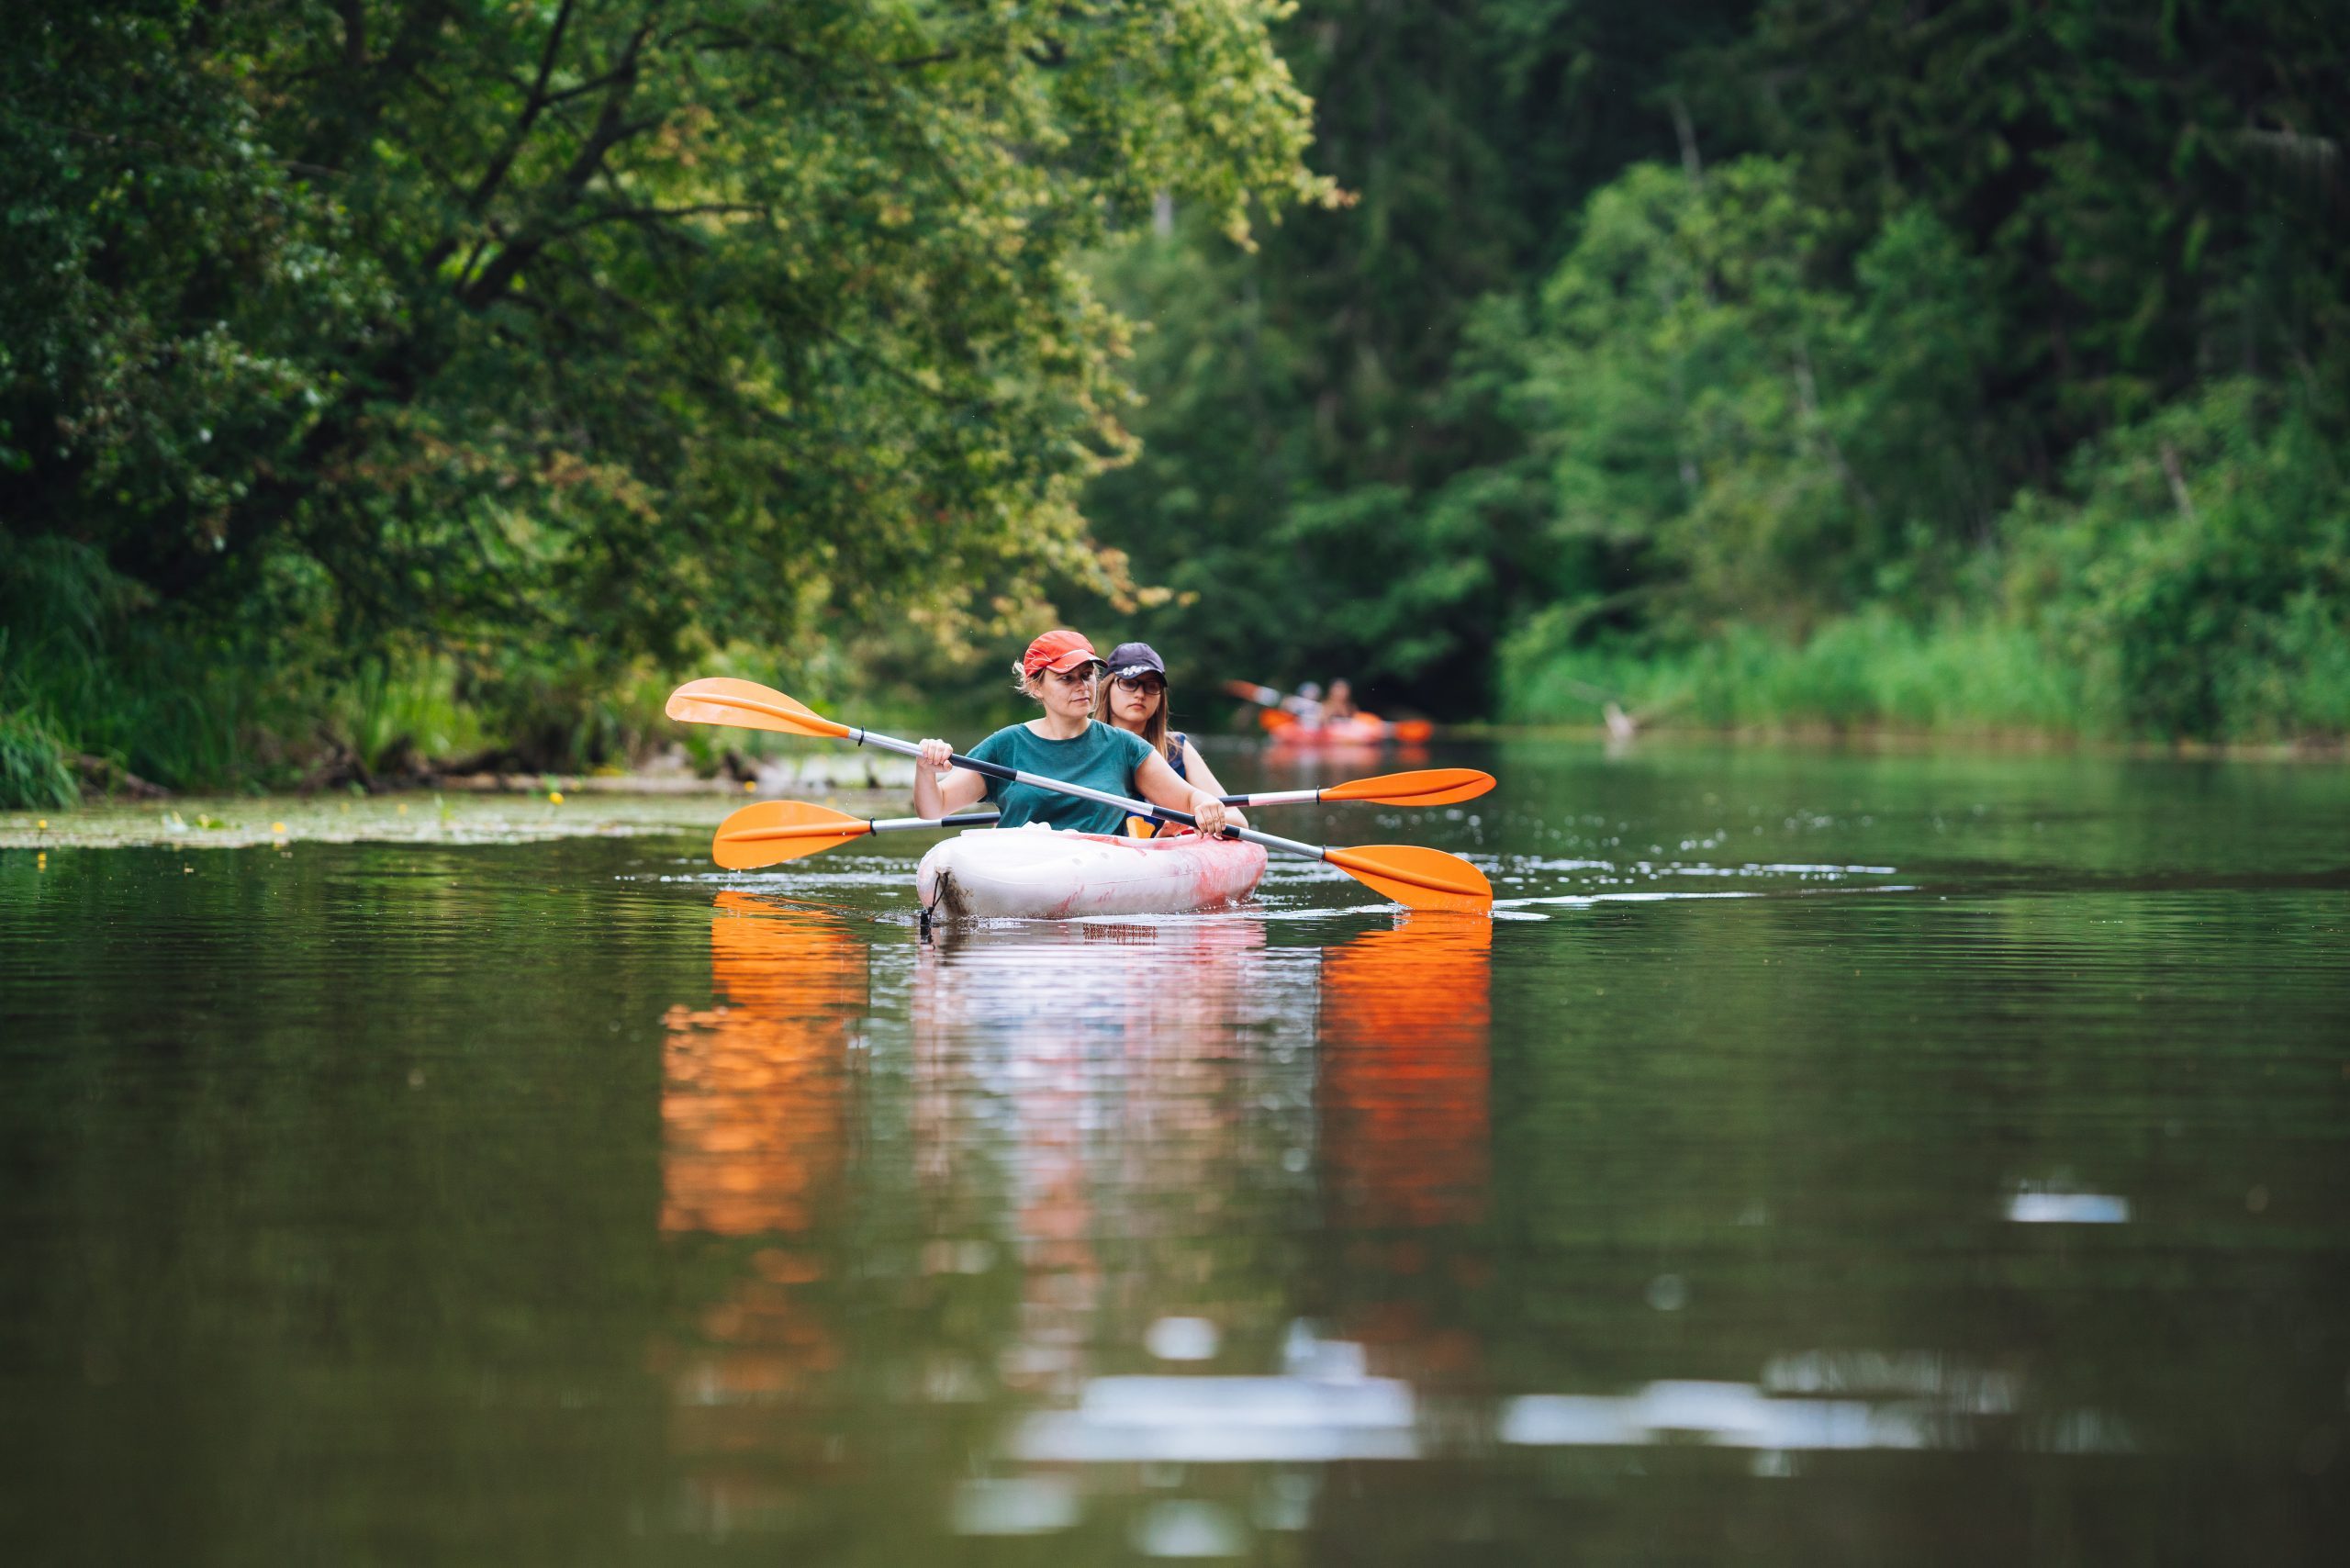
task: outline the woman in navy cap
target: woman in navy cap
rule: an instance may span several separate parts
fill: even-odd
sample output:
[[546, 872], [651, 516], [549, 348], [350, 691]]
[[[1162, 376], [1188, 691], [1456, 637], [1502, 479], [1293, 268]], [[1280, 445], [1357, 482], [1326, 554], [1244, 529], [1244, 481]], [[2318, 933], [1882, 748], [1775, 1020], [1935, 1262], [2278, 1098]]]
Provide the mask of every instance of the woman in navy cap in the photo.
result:
[[[1226, 792], [1186, 734], [1169, 731], [1168, 684], [1163, 660], [1148, 644], [1131, 642], [1115, 646], [1108, 657], [1106, 673], [1099, 686], [1094, 715], [1116, 728], [1140, 736], [1191, 787], [1213, 797]], [[1151, 824], [1140, 818], [1127, 818], [1128, 832], [1137, 836], [1150, 836]], [[1235, 826], [1247, 826], [1245, 816], [1237, 810], [1226, 810], [1225, 820]]]

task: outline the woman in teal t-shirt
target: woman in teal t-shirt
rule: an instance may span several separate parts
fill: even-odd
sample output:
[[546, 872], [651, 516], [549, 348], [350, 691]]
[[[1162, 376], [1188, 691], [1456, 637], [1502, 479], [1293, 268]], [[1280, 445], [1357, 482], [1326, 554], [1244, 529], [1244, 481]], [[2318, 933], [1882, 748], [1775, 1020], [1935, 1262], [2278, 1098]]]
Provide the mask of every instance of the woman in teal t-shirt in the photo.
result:
[[[1206, 834], [1218, 833], [1225, 822], [1225, 809], [1218, 798], [1188, 785], [1142, 737], [1091, 720], [1096, 683], [1104, 666], [1088, 640], [1073, 631], [1055, 630], [1031, 642], [1016, 671], [1021, 689], [1043, 706], [1041, 717], [998, 731], [971, 749], [973, 758], [1190, 812]], [[940, 777], [953, 748], [942, 739], [923, 741], [913, 792], [916, 813], [932, 820], [975, 804], [984, 797], [999, 804], [1002, 828], [1039, 823], [1062, 830], [1114, 834], [1123, 833], [1126, 813], [1117, 808], [1024, 784], [1005, 783], [957, 767]]]

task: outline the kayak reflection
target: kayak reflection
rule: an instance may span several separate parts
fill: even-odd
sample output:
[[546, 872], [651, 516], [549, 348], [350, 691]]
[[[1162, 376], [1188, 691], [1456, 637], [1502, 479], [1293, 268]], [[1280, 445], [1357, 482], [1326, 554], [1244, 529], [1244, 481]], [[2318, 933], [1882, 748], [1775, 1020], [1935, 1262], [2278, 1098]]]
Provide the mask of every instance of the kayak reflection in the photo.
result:
[[[986, 934], [923, 957], [914, 1005], [941, 1115], [998, 1104], [1013, 1130], [1003, 1156], [1021, 1193], [1022, 1336], [1003, 1357], [1008, 1386], [1033, 1406], [1007, 1428], [991, 1473], [957, 1484], [949, 1516], [960, 1534], [1037, 1533], [1118, 1518], [1136, 1548], [1245, 1552], [1259, 1535], [1311, 1527], [1321, 1462], [1416, 1459], [1426, 1452], [1420, 1379], [1443, 1379], [1475, 1361], [1460, 1294], [1487, 1272], [1471, 1234], [1487, 1209], [1491, 924], [1423, 916], [1325, 948], [1276, 946], [1258, 921]], [[1147, 1497], [1132, 1489], [1135, 1463], [1196, 1467], [1162, 1473]], [[967, 1152], [975, 1143], [943, 1126], [935, 1145]]]
[[1102, 1346], [1135, 1343], [1157, 1310], [1203, 1311], [1225, 1300], [1233, 1278], [1272, 1271], [1263, 1212], [1269, 1204], [1304, 1210], [1312, 1139], [1310, 1036], [1316, 1004], [1312, 953], [1269, 948], [1262, 921], [1241, 919], [1155, 923], [1042, 923], [945, 929], [918, 953], [912, 1005], [917, 1092], [916, 1137], [926, 1187], [948, 1208], [987, 1191], [1001, 1205], [1021, 1281], [1021, 1337], [998, 1358], [1008, 1390], [1029, 1393], [1069, 1392]]
[[[959, 925], [893, 953], [829, 915], [728, 893], [711, 921], [711, 1005], [671, 1010], [665, 1054], [662, 1225], [708, 1303], [654, 1350], [672, 1394], [677, 1523], [692, 1533], [796, 1533], [834, 1510], [902, 1514], [913, 1534], [1121, 1530], [1136, 1543], [1210, 1537], [1227, 1544], [1311, 1526], [1318, 1482], [1300, 1463], [1419, 1457], [1428, 1450], [1420, 1400], [1475, 1360], [1464, 1305], [1487, 1197], [1489, 922], [1424, 916], [1326, 946], [1286, 945], [1259, 918]], [[1137, 1489], [1134, 1462], [1206, 1463]], [[874, 981], [875, 966], [902, 964], [906, 991]]]
[[1281, 779], [1335, 778], [1391, 766], [1416, 767], [1426, 763], [1431, 755], [1426, 745], [1415, 743], [1352, 740], [1338, 737], [1310, 739], [1283, 731], [1271, 734], [1259, 758], [1268, 773]]

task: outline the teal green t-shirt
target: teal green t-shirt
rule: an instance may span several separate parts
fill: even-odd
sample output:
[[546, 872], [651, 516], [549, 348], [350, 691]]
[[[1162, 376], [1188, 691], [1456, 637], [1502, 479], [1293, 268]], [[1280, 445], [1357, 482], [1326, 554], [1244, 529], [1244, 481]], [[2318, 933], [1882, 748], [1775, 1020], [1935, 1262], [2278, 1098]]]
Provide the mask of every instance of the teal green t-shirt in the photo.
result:
[[[1135, 783], [1135, 772], [1152, 754], [1148, 744], [1136, 734], [1094, 721], [1078, 737], [1063, 741], [1046, 740], [1020, 723], [995, 732], [968, 752], [973, 758], [1125, 797], [1139, 798]], [[1038, 822], [1060, 830], [1114, 834], [1123, 833], [1127, 813], [1109, 806], [1032, 786], [988, 778], [987, 798], [1001, 807], [1000, 827], [1010, 828]]]

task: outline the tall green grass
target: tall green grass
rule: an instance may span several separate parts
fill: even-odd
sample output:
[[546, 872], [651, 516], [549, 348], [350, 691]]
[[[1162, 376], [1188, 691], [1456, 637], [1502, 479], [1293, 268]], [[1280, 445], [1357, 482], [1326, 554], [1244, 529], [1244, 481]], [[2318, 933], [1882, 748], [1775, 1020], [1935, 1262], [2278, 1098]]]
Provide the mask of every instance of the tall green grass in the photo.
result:
[[66, 744], [38, 715], [25, 711], [0, 711], [0, 806], [65, 807], [75, 803], [79, 794], [78, 778], [68, 759]]
[[1559, 622], [1538, 618], [1502, 647], [1500, 681], [1505, 718], [1518, 722], [1592, 722], [1611, 699], [1642, 722], [1740, 729], [1876, 727], [1942, 733], [2078, 734], [2089, 719], [2079, 679], [2029, 630], [2000, 622], [1947, 620], [1920, 626], [1888, 611], [1871, 610], [1830, 622], [1798, 644], [1748, 627], [1731, 627], [1711, 642], [1655, 653], [1560, 645]]
[[[627, 764], [677, 734], [661, 711], [670, 681], [643, 665], [617, 666], [588, 639], [463, 649], [378, 645], [362, 657], [340, 646], [337, 629], [293, 593], [226, 621], [168, 612], [85, 546], [53, 537], [21, 542], [0, 534], [0, 805], [64, 805], [80, 792], [74, 757], [82, 753], [167, 788], [256, 789], [295, 787], [354, 764], [377, 776], [415, 764], [502, 753], [501, 765], [571, 772]], [[727, 737], [700, 742], [697, 762], [714, 767]]]

